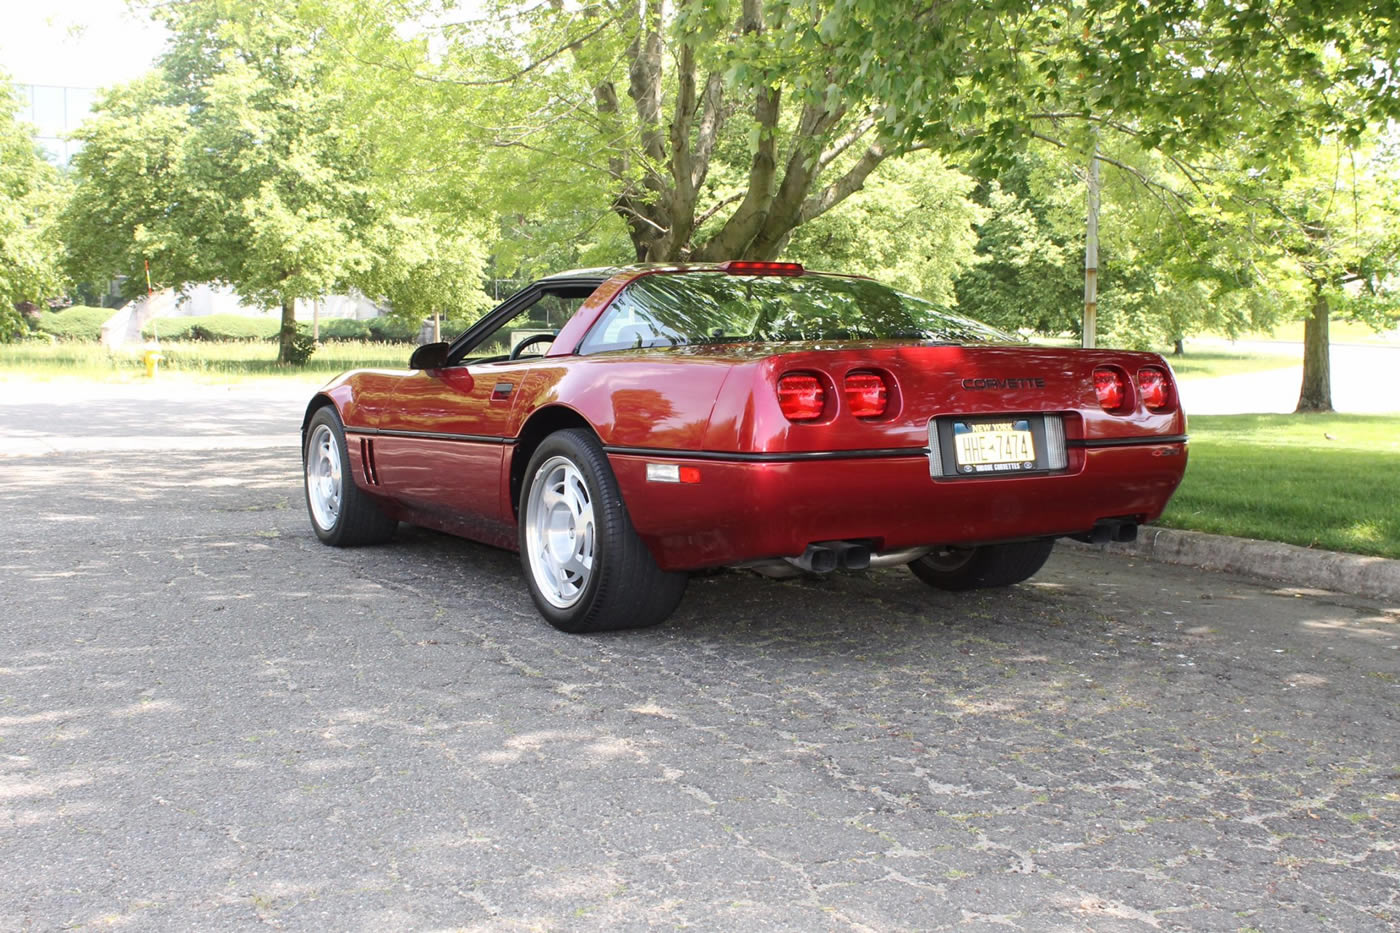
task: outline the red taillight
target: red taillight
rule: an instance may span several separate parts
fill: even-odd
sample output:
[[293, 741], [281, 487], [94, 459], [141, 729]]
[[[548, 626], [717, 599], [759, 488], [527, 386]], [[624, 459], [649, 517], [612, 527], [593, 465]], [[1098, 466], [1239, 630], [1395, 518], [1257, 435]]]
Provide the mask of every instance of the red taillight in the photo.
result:
[[1097, 368], [1093, 374], [1095, 390], [1100, 406], [1107, 411], [1114, 412], [1120, 411], [1124, 406], [1128, 397], [1127, 379], [1121, 371], [1111, 368]]
[[766, 262], [734, 260], [721, 264], [720, 268], [730, 274], [741, 275], [779, 275], [798, 276], [804, 273], [804, 268], [800, 263], [784, 262]]
[[811, 373], [789, 373], [778, 379], [777, 393], [781, 411], [791, 421], [808, 421], [820, 418], [825, 408], [825, 391], [819, 378]]
[[1140, 396], [1148, 409], [1154, 411], [1162, 411], [1170, 407], [1171, 401], [1170, 385], [1167, 375], [1163, 370], [1150, 366], [1139, 371], [1137, 377]]
[[880, 416], [885, 413], [888, 401], [888, 388], [883, 378], [878, 373], [867, 371], [855, 371], [847, 374], [844, 383], [844, 391], [848, 406], [856, 417], [867, 418]]

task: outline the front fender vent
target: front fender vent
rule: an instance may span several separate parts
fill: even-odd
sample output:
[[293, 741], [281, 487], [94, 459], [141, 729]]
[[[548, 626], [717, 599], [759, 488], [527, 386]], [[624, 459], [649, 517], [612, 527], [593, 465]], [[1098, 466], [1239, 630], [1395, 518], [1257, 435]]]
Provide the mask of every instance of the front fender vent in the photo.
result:
[[360, 437], [360, 444], [361, 464], [364, 477], [367, 483], [372, 486], [376, 486], [380, 484], [374, 457], [373, 440], [365, 437]]

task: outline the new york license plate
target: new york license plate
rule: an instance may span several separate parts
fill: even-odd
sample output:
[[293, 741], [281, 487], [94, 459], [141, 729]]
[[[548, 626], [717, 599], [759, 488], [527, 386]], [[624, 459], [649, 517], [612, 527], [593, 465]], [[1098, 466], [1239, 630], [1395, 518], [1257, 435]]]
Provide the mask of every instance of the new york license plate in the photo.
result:
[[954, 423], [954, 452], [958, 474], [967, 474], [1031, 470], [1036, 468], [1035, 444], [1029, 421], [1024, 419], [1011, 421], [958, 421]]

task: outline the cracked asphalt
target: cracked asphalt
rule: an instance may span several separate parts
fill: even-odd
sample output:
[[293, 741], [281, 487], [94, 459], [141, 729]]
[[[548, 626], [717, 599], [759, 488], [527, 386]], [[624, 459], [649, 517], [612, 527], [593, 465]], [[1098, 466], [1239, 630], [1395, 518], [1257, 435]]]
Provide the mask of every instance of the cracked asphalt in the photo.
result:
[[0, 416], [0, 465], [0, 930], [108, 929], [469, 930], [1123, 930], [1400, 930], [1400, 608], [1064, 548], [1030, 585], [969, 595], [936, 593], [900, 569], [780, 583], [734, 572], [696, 578], [673, 620], [654, 630], [589, 638], [558, 634], [534, 613], [513, 555], [406, 526], [392, 546], [337, 552], [314, 539], [302, 505], [295, 431], [300, 399], [206, 392], [19, 396], [5, 389]]

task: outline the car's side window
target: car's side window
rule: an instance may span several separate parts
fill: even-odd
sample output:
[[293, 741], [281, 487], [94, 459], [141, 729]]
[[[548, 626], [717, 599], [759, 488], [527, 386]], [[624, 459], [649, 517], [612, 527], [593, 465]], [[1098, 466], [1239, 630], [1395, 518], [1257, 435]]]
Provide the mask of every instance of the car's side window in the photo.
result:
[[549, 349], [552, 339], [575, 312], [586, 296], [574, 297], [566, 294], [542, 293], [537, 300], [521, 310], [482, 339], [462, 359], [462, 363], [487, 363], [525, 356], [541, 356]]
[[684, 345], [687, 340], [660, 321], [647, 309], [635, 301], [625, 291], [616, 298], [602, 317], [590, 330], [579, 349], [581, 355], [620, 350]]

